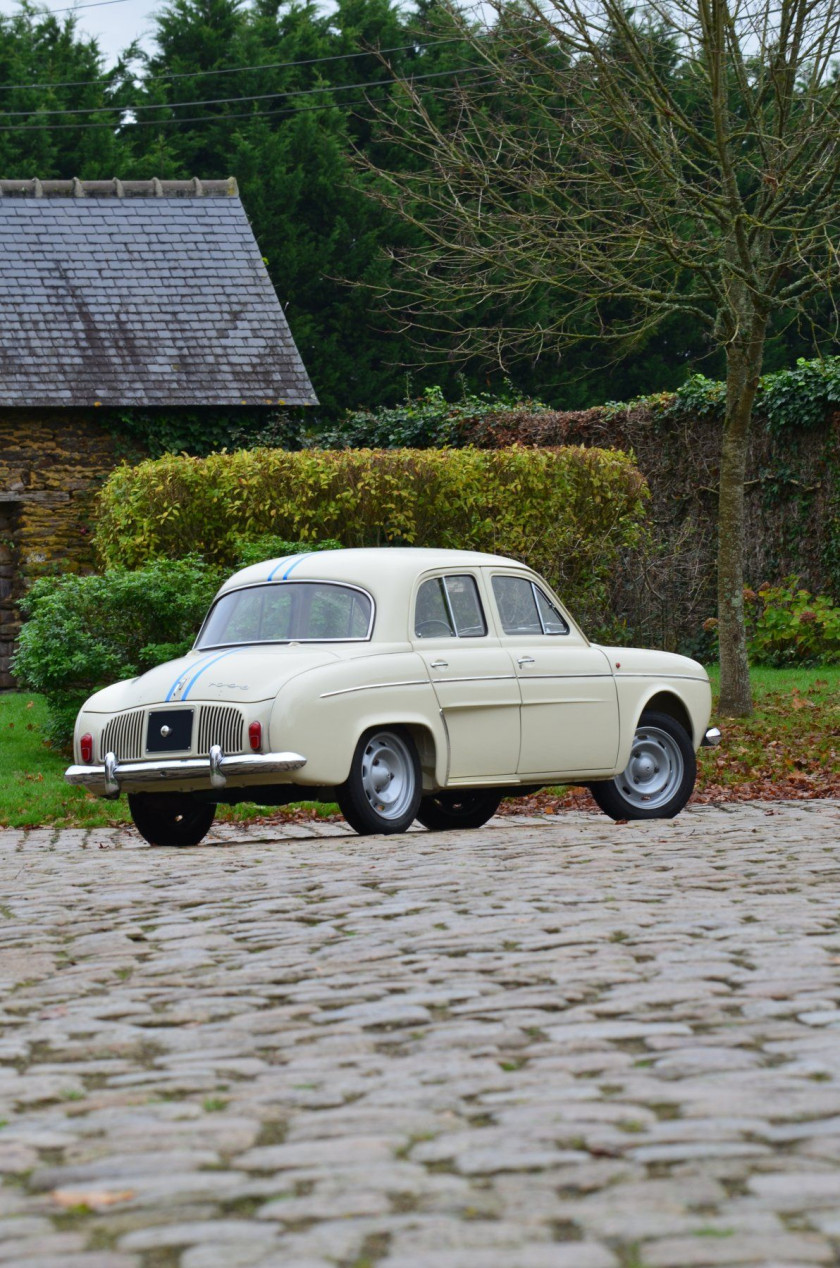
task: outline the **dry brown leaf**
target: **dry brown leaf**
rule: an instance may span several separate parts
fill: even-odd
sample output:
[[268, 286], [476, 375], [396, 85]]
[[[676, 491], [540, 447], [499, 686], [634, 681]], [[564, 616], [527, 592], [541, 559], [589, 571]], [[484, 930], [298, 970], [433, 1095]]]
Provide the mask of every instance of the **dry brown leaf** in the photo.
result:
[[135, 1196], [135, 1192], [131, 1190], [98, 1190], [76, 1189], [59, 1189], [52, 1191], [50, 1196], [61, 1207], [67, 1209], [79, 1207], [85, 1207], [93, 1211], [99, 1210], [131, 1199]]

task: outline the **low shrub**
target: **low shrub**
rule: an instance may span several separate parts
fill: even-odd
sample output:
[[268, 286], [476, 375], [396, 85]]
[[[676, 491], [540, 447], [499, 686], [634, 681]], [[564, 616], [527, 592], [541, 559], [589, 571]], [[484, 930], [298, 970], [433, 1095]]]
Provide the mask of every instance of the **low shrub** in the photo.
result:
[[156, 561], [134, 572], [118, 568], [103, 575], [46, 577], [37, 580], [21, 604], [28, 619], [22, 629], [12, 670], [23, 687], [45, 694], [48, 705], [47, 738], [55, 745], [65, 747], [71, 739], [76, 712], [86, 697], [107, 683], [139, 674], [157, 664], [187, 652], [222, 577], [221, 570], [194, 556], [175, 561]]
[[648, 490], [628, 454], [580, 447], [566, 449], [334, 451], [254, 451], [212, 455], [204, 460], [172, 456], [115, 471], [104, 490], [96, 544], [108, 566], [139, 567], [151, 559], [196, 552], [220, 566], [235, 563], [239, 539], [269, 532], [307, 543], [333, 538], [345, 546], [416, 545], [485, 550], [524, 559], [543, 573], [563, 592], [580, 618], [597, 624], [604, 612], [604, 584], [617, 557], [641, 539]]
[[[12, 668], [22, 687], [45, 694], [49, 708], [45, 736], [55, 747], [69, 747], [77, 710], [90, 694], [113, 681], [129, 678], [189, 651], [212, 599], [228, 570], [192, 554], [180, 559], [157, 559], [132, 572], [119, 566], [97, 575], [45, 576], [38, 580], [21, 603], [26, 620]], [[269, 534], [254, 538], [241, 537], [236, 541], [234, 567], [244, 567], [268, 559], [312, 549], [312, 543], [285, 540]], [[337, 541], [318, 542], [319, 549], [335, 548]]]
[[[808, 590], [798, 586], [798, 577], [789, 577], [777, 586], [763, 585], [757, 590], [745, 589], [744, 594], [749, 656], [752, 663], [780, 668], [840, 663], [840, 607], [827, 596], [811, 594]], [[715, 641], [715, 655], [718, 618], [709, 618], [703, 628]]]
[[757, 593], [748, 589], [745, 593], [749, 638], [749, 653], [755, 663], [779, 667], [840, 662], [840, 607], [826, 596], [811, 594], [807, 589], [798, 588], [797, 577], [790, 577], [778, 586], [762, 586]]

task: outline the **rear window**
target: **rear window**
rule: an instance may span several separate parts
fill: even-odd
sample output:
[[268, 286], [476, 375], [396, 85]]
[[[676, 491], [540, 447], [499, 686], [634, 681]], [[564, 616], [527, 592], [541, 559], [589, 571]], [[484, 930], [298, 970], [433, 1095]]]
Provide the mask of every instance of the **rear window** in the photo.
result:
[[211, 610], [196, 644], [198, 649], [244, 643], [305, 642], [362, 640], [369, 637], [373, 615], [373, 604], [369, 594], [354, 587], [324, 582], [296, 581], [264, 584], [230, 592], [222, 596]]

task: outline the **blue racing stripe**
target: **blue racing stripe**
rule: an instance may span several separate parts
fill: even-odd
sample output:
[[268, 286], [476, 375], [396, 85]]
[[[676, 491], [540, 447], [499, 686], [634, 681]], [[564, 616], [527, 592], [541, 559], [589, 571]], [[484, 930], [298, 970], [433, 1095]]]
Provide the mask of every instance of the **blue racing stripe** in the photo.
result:
[[272, 581], [277, 573], [287, 564], [289, 559], [294, 559], [295, 555], [290, 557], [285, 557], [279, 561], [279, 562], [271, 571], [267, 578], [268, 581]]
[[286, 580], [293, 569], [310, 557], [314, 552], [307, 552], [299, 557], [294, 563], [292, 563], [283, 575], [282, 580]]
[[172, 684], [165, 697], [165, 702], [169, 702], [179, 683], [181, 682], [185, 675], [190, 670], [182, 669]]
[[197, 680], [205, 671], [222, 659], [244, 649], [236, 648], [231, 650], [224, 652], [201, 665], [188, 684], [181, 697], [182, 701], [187, 699], [190, 691]]

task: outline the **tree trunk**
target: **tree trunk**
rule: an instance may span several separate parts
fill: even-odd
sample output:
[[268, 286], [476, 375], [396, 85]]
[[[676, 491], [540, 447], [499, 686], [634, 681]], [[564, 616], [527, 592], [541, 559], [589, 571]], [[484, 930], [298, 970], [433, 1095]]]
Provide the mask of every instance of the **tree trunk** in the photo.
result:
[[719, 491], [718, 598], [720, 672], [720, 713], [729, 716], [748, 716], [753, 711], [745, 631], [743, 562], [745, 541], [745, 485], [747, 452], [753, 405], [761, 373], [767, 320], [754, 317], [749, 337], [734, 340], [727, 349], [727, 388], [726, 411], [722, 444]]

